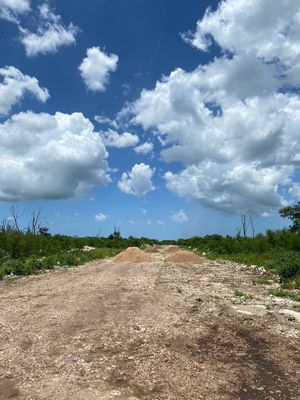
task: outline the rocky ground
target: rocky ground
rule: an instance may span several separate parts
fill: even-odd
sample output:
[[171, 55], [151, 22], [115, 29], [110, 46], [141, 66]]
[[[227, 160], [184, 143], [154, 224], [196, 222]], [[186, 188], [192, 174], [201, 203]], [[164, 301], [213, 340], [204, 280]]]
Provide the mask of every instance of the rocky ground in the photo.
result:
[[152, 258], [150, 262], [138, 262], [107, 260], [91, 263], [76, 269], [59, 269], [42, 275], [16, 279], [8, 279], [0, 284], [0, 399], [41, 400], [97, 400], [121, 399], [128, 400], [194, 400], [198, 399], [213, 400], [239, 399], [244, 400], [300, 400], [300, 303], [270, 295], [269, 290], [279, 285], [275, 282], [270, 286], [254, 285], [253, 281], [264, 272], [228, 262], [214, 262], [200, 258], [198, 263], [184, 263], [182, 254], [179, 263], [165, 261], [175, 250], [164, 246], [148, 251]]

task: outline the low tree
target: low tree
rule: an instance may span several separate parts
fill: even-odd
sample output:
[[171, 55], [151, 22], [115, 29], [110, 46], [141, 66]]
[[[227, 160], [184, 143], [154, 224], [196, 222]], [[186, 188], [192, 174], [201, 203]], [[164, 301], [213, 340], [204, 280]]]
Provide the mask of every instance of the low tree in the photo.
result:
[[289, 228], [292, 232], [296, 233], [300, 233], [300, 202], [299, 202], [293, 206], [288, 206], [280, 209], [279, 212], [280, 216], [284, 218], [289, 218], [292, 222], [292, 226], [291, 224]]

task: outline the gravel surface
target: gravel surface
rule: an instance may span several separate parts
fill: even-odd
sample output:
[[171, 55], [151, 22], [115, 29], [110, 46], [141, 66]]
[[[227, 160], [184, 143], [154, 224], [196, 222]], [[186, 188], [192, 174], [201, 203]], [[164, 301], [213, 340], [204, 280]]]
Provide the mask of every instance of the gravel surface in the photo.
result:
[[151, 255], [154, 261], [146, 263], [116, 262], [112, 260], [96, 261], [74, 269], [61, 269], [41, 275], [9, 280], [0, 284], [0, 399], [41, 400], [106, 400], [113, 399], [136, 400], [194, 400], [198, 399], [213, 400], [239, 399], [244, 400], [299, 400], [300, 358], [300, 310], [299, 303], [286, 299], [278, 299], [268, 294], [269, 289], [279, 287], [275, 280], [272, 286], [253, 285], [253, 279], [262, 275], [262, 271], [231, 263], [205, 260], [200, 264], [178, 264], [165, 262], [168, 248], [162, 247]]

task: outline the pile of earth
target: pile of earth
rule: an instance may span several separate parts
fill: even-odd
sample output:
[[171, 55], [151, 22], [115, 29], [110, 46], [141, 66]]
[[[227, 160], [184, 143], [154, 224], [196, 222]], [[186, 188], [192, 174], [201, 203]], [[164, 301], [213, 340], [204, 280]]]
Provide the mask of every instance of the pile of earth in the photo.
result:
[[160, 253], [164, 248], [164, 246], [160, 245], [152, 245], [154, 246], [150, 246], [145, 249], [145, 252], [148, 253]]
[[164, 251], [167, 253], [172, 254], [177, 252], [181, 250], [180, 249], [178, 246], [174, 245], [167, 245], [169, 246], [165, 246]]
[[179, 250], [174, 253], [168, 256], [165, 260], [166, 262], [170, 262], [178, 264], [200, 264], [204, 262], [203, 258], [202, 258], [194, 253], [184, 250]]
[[152, 262], [154, 261], [151, 255], [146, 253], [142, 250], [136, 247], [130, 247], [120, 253], [112, 259], [115, 262], [130, 262], [134, 263], [147, 262]]

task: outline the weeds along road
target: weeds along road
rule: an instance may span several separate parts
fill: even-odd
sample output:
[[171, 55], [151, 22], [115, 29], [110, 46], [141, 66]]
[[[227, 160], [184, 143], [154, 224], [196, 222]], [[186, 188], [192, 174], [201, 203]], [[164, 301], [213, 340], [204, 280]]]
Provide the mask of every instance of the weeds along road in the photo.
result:
[[59, 270], [42, 275], [23, 278], [0, 284], [0, 399], [63, 400], [154, 399], [225, 400], [230, 399], [255, 400], [272, 399], [300, 400], [300, 313], [299, 302], [276, 298], [268, 294], [269, 287], [253, 285], [253, 279], [259, 274], [256, 270], [230, 263], [220, 263], [204, 260], [199, 264], [180, 264], [164, 262], [169, 248], [160, 247], [151, 254], [154, 262], [115, 262], [111, 260], [90, 263], [77, 269]]

